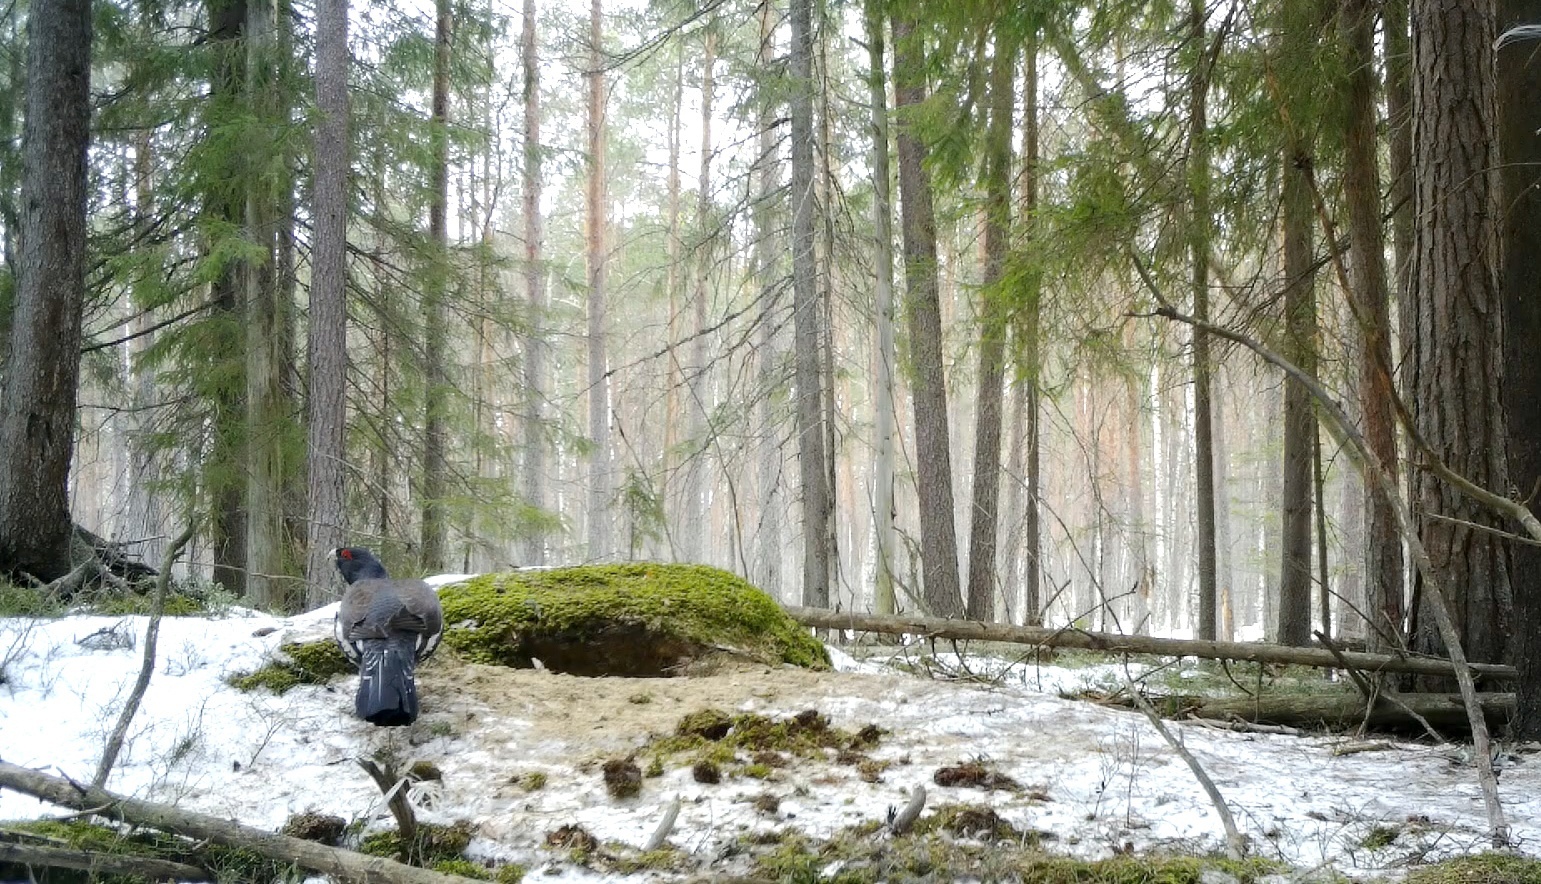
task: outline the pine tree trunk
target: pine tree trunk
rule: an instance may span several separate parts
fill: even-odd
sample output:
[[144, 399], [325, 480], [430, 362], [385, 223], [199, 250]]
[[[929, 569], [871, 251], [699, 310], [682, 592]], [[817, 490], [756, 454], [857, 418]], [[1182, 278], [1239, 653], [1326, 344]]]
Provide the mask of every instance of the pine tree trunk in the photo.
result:
[[[229, 362], [217, 371], [209, 364], [209, 376], [216, 378], [211, 387], [210, 447], [204, 461], [204, 475], [212, 513], [209, 530], [213, 559], [212, 579], [234, 595], [247, 595], [247, 486], [243, 479], [247, 466], [247, 382], [243, 355], [252, 347], [246, 327], [243, 281], [246, 272], [241, 259], [231, 256], [220, 258], [210, 285], [211, 319], [217, 341], [204, 358]], [[248, 6], [245, 0], [220, 0], [209, 5], [210, 39], [217, 58], [209, 99], [214, 126], [235, 126], [247, 112], [245, 36]], [[213, 217], [217, 230], [237, 231], [245, 226], [245, 201], [238, 196], [239, 187], [224, 188], [218, 182], [206, 192], [204, 210]], [[223, 174], [236, 176], [246, 158], [227, 154]]]
[[346, 224], [348, 216], [347, 178], [349, 167], [347, 0], [318, 0], [316, 15], [315, 79], [318, 113], [315, 125], [315, 152], [313, 160], [313, 235], [307, 357], [309, 384], [307, 464], [307, 495], [308, 607], [315, 608], [334, 599], [330, 550], [342, 545], [346, 518], [344, 487], [347, 352], [346, 343]]
[[691, 453], [685, 467], [680, 509], [682, 544], [685, 560], [695, 562], [709, 561], [706, 556], [703, 480], [708, 442], [706, 438], [709, 386], [705, 380], [708, 369], [706, 346], [707, 305], [712, 257], [710, 226], [712, 222], [711, 179], [712, 125], [717, 36], [713, 26], [708, 25], [704, 40], [701, 74], [701, 153], [698, 179], [694, 254], [695, 278], [691, 300], [693, 321], [689, 357], [688, 398], [688, 434]]
[[[1211, 373], [1212, 364], [1208, 334], [1196, 329], [1193, 333], [1194, 447], [1196, 490], [1198, 593], [1198, 615], [1195, 634], [1200, 639], [1215, 639], [1217, 623], [1217, 585], [1215, 523], [1215, 466], [1213, 448]], [[1209, 201], [1210, 166], [1206, 109], [1208, 89], [1205, 16], [1206, 4], [1200, 0], [1193, 0], [1190, 9], [1191, 39], [1193, 43], [1194, 70], [1190, 73], [1189, 164], [1188, 174], [1191, 208], [1189, 238], [1191, 271], [1190, 284], [1194, 316], [1201, 321], [1209, 321], [1208, 285], [1211, 224]]]
[[587, 327], [587, 379], [589, 454], [589, 482], [587, 498], [587, 558], [592, 561], [608, 559], [613, 555], [610, 512], [612, 482], [610, 456], [609, 385], [607, 374], [605, 330], [606, 282], [606, 229], [608, 217], [605, 181], [605, 106], [602, 40], [603, 13], [601, 0], [592, 0], [590, 12], [587, 124], [587, 145], [588, 155], [586, 205], [588, 290], [586, 307]]
[[[1315, 157], [1309, 135], [1298, 128], [1305, 117], [1306, 90], [1316, 85], [1306, 82], [1300, 68], [1311, 59], [1316, 22], [1310, 6], [1283, 13], [1279, 53], [1289, 67], [1282, 92], [1289, 127], [1280, 156], [1282, 191], [1285, 351], [1289, 359], [1311, 375], [1316, 367], [1315, 217], [1309, 174]], [[1280, 579], [1275, 638], [1281, 644], [1304, 646], [1311, 642], [1313, 460], [1316, 432], [1309, 392], [1299, 383], [1287, 378], [1284, 393]]]
[[876, 559], [873, 610], [880, 615], [897, 613], [893, 567], [895, 535], [894, 506], [896, 408], [894, 378], [896, 351], [895, 342], [891, 174], [883, 9], [878, 0], [866, 0], [863, 6], [869, 55], [868, 87], [872, 118], [872, 174], [874, 190], [875, 336], [874, 368], [875, 454], [872, 495]]
[[45, 0], [29, 7], [25, 116], [22, 141], [21, 209], [15, 302], [4, 388], [0, 407], [0, 571], [50, 580], [69, 572], [72, 529], [67, 492], [76, 414], [86, 262], [87, 154], [90, 116], [91, 4], [85, 0]]
[[[1541, 167], [1541, 144], [1536, 133], [1541, 130], [1541, 67], [1537, 63], [1534, 43], [1522, 43], [1499, 49], [1497, 70], [1500, 188], [1502, 255], [1502, 291], [1505, 328], [1504, 396], [1508, 407], [1508, 467], [1511, 483], [1537, 512], [1539, 506], [1536, 489], [1541, 486], [1541, 359], [1536, 359], [1535, 346], [1541, 339], [1541, 294], [1535, 286], [1541, 275], [1541, 187], [1537, 186], [1537, 169]], [[1511, 655], [1519, 670], [1516, 714], [1509, 737], [1520, 740], [1541, 740], [1541, 585], [1533, 579], [1514, 581], [1516, 635]], [[1500, 33], [1516, 25], [1541, 23], [1541, 5], [1534, 0], [1503, 0], [1498, 4]], [[1541, 574], [1541, 548], [1524, 544], [1512, 544], [1514, 575]]]
[[447, 371], [447, 309], [445, 303], [448, 275], [448, 137], [449, 71], [452, 31], [450, 0], [436, 0], [433, 80], [431, 105], [428, 276], [423, 294], [424, 337], [423, 352], [424, 416], [422, 477], [420, 491], [421, 521], [420, 569], [428, 573], [442, 572], [446, 567], [448, 529], [444, 502], [448, 479], [446, 405], [450, 392]]
[[[247, 185], [246, 231], [264, 257], [244, 263], [247, 312], [246, 417], [248, 436], [246, 482], [246, 589], [251, 602], [267, 610], [297, 612], [304, 603], [302, 588], [281, 576], [289, 573], [285, 553], [285, 491], [289, 477], [298, 470], [284, 459], [293, 405], [285, 392], [285, 374], [289, 368], [285, 346], [291, 335], [284, 327], [292, 318], [287, 302], [291, 295], [282, 276], [282, 227], [279, 193], [289, 187], [287, 154], [280, 148], [264, 140], [263, 159], [266, 173]], [[279, 75], [282, 62], [278, 12], [273, 0], [254, 0], [246, 5], [247, 93], [252, 112], [268, 132], [277, 132], [287, 121]]]
[[[754, 260], [758, 297], [756, 374], [760, 393], [756, 409], [756, 425], [758, 429], [756, 486], [760, 517], [753, 535], [755, 583], [780, 599], [787, 598], [782, 586], [782, 525], [781, 480], [784, 458], [777, 428], [778, 412], [771, 394], [781, 383], [775, 330], [780, 321], [778, 308], [783, 280], [778, 256], [783, 250], [780, 236], [783, 214], [776, 210], [781, 183], [777, 125], [778, 102], [763, 94], [759, 98], [757, 169], [755, 174], [757, 197], [750, 213], [756, 234]], [[775, 36], [776, 24], [772, 4], [764, 3], [760, 12], [760, 62], [763, 69], [772, 68], [776, 58]]]
[[[528, 314], [522, 370], [524, 389], [522, 432], [523, 447], [522, 490], [525, 504], [543, 513], [548, 509], [546, 415], [549, 350], [545, 337], [547, 302], [544, 256], [544, 221], [541, 208], [543, 178], [541, 136], [541, 115], [536, 0], [523, 0], [522, 50], [524, 115], [523, 202], [525, 241], [524, 273]], [[523, 564], [538, 565], [546, 564], [545, 530], [533, 527], [527, 528], [521, 542]]]
[[1416, 325], [1416, 306], [1412, 300], [1413, 196], [1412, 50], [1410, 32], [1410, 0], [1382, 0], [1381, 9], [1383, 24], [1383, 65], [1386, 71], [1386, 105], [1389, 140], [1388, 162], [1389, 182], [1388, 201], [1384, 209], [1391, 217], [1393, 262], [1389, 288], [1396, 298], [1398, 309], [1399, 348], [1393, 363], [1399, 367], [1396, 380], [1398, 392], [1405, 403], [1413, 403], [1412, 379], [1413, 371], [1412, 349]]
[[948, 423], [949, 417], [943, 362], [936, 231], [930, 176], [925, 166], [927, 148], [914, 132], [914, 123], [903, 116], [925, 101], [924, 49], [906, 10], [896, 10], [892, 22], [896, 108], [900, 116], [897, 141], [906, 281], [905, 311], [910, 341], [916, 450], [917, 487], [920, 505], [923, 594], [932, 616], [957, 617], [964, 614], [959, 584]]
[[[1381, 216], [1374, 64], [1374, 4], [1368, 0], [1344, 0], [1340, 22], [1348, 80], [1345, 137], [1344, 186], [1348, 214], [1352, 295], [1361, 336], [1358, 352], [1358, 402], [1365, 439], [1379, 461], [1395, 478], [1397, 471], [1390, 336], [1390, 292], [1387, 281]], [[1402, 646], [1404, 617], [1402, 544], [1391, 503], [1368, 482], [1363, 489], [1364, 522], [1365, 612], [1372, 620], [1366, 625], [1369, 649], [1386, 652]]]
[[998, 36], [990, 79], [990, 113], [985, 150], [985, 193], [986, 205], [985, 256], [980, 313], [979, 391], [976, 412], [973, 491], [966, 610], [968, 618], [988, 623], [994, 619], [994, 599], [997, 582], [997, 533], [999, 525], [998, 501], [1001, 478], [1001, 430], [1007, 325], [1003, 293], [997, 289], [1004, 277], [1010, 245], [1011, 215], [1011, 165], [1014, 88], [1017, 47], [1014, 42]]
[[[1022, 511], [1022, 548], [1024, 559], [1022, 594], [1023, 623], [1039, 626], [1043, 621], [1042, 525], [1040, 515], [1042, 484], [1039, 406], [1039, 395], [1042, 366], [1040, 338], [1041, 316], [1041, 290], [1035, 280], [1027, 294], [1027, 303], [1021, 314], [1020, 326], [1016, 330], [1026, 374], [1021, 424], [1025, 459], [1023, 475], [1025, 499]], [[1036, 236], [1039, 184], [1038, 35], [1030, 35], [1025, 51], [1024, 79], [1025, 113], [1021, 154], [1024, 165], [1021, 212], [1028, 226], [1030, 247], [1039, 247], [1042, 241]]]
[[824, 338], [823, 315], [817, 292], [815, 243], [813, 93], [811, 0], [791, 0], [791, 68], [792, 234], [796, 402], [804, 548], [802, 597], [804, 606], [825, 607], [829, 605], [830, 541], [828, 531], [830, 502], [829, 471], [825, 459], [825, 437], [823, 400], [824, 380], [820, 346]]
[[[1504, 450], [1508, 440], [1500, 396], [1504, 347], [1502, 304], [1496, 281], [1497, 248], [1495, 171], [1495, 86], [1491, 52], [1495, 23], [1489, 6], [1415, 0], [1412, 9], [1414, 52], [1414, 210], [1413, 289], [1416, 305], [1414, 390], [1416, 427], [1433, 456], [1470, 481], [1502, 494], [1509, 486]], [[1455, 627], [1469, 659], [1494, 663], [1504, 658], [1514, 626], [1507, 543], [1479, 526], [1501, 527], [1500, 520], [1428, 471], [1416, 476], [1416, 501], [1421, 511], [1419, 535], [1448, 594]], [[1443, 656], [1446, 647], [1427, 608], [1434, 600], [1421, 598], [1415, 611], [1414, 651]], [[1421, 577], [1415, 584], [1415, 600], [1421, 593]]]

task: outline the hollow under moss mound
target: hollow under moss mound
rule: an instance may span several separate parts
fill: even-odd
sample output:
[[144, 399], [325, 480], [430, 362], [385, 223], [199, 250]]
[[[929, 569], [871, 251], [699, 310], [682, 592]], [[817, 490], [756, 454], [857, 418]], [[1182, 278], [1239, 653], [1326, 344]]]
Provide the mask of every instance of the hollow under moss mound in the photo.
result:
[[441, 595], [447, 627], [445, 642], [472, 661], [530, 668], [534, 658], [553, 671], [590, 676], [663, 676], [675, 674], [681, 666], [725, 649], [768, 664], [786, 663], [814, 669], [829, 668], [828, 652], [807, 630], [791, 620], [770, 596], [729, 572], [702, 565], [640, 563], [576, 567], [485, 575], [443, 589]]
[[231, 676], [228, 682], [238, 689], [248, 691], [265, 688], [279, 695], [300, 684], [325, 684], [337, 676], [357, 673], [357, 669], [346, 657], [334, 641], [325, 639], [311, 642], [283, 644], [280, 648], [280, 655], [254, 672]]

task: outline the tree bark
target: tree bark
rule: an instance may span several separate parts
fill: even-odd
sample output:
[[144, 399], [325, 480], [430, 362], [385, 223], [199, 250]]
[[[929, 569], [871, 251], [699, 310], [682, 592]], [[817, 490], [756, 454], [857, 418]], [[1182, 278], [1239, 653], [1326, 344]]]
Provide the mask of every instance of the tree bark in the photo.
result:
[[404, 884], [468, 884], [474, 880], [404, 865], [385, 858], [363, 855], [241, 825], [231, 821], [127, 797], [48, 774], [0, 761], [0, 787], [31, 795], [43, 801], [197, 839], [252, 851], [261, 855], [332, 876], [340, 881], [376, 884], [383, 881]]
[[248, 183], [245, 218], [247, 233], [262, 258], [243, 263], [246, 298], [246, 398], [245, 577], [246, 593], [252, 603], [266, 610], [297, 612], [304, 603], [302, 588], [281, 576], [290, 573], [285, 554], [285, 492], [295, 466], [287, 462], [286, 453], [296, 405], [286, 392], [286, 372], [290, 371], [293, 313], [283, 265], [283, 222], [281, 193], [291, 188], [288, 153], [270, 137], [288, 123], [280, 74], [284, 63], [278, 9], [274, 0], [252, 0], [246, 4], [247, 79], [245, 92], [252, 114], [265, 130], [254, 164], [262, 172]]
[[[763, 92], [758, 97], [758, 152], [756, 176], [757, 198], [751, 212], [756, 235], [754, 257], [758, 299], [756, 372], [760, 394], [755, 413], [759, 436], [757, 447], [757, 492], [760, 514], [757, 530], [753, 533], [756, 584], [783, 599], [786, 595], [782, 585], [782, 473], [785, 460], [778, 430], [778, 410], [772, 393], [782, 383], [777, 338], [784, 277], [779, 256], [784, 252], [780, 231], [784, 225], [780, 194], [782, 180], [777, 128], [779, 100]], [[759, 56], [762, 69], [769, 70], [776, 64], [776, 22], [773, 5], [767, 2], [760, 7]]]
[[423, 292], [424, 343], [422, 349], [424, 397], [423, 454], [420, 493], [421, 530], [420, 569], [426, 573], [442, 572], [446, 565], [448, 530], [445, 505], [448, 475], [447, 446], [447, 401], [450, 393], [447, 369], [447, 308], [445, 304], [449, 275], [447, 218], [448, 212], [448, 182], [449, 70], [452, 34], [452, 16], [449, 0], [435, 0], [435, 34], [430, 126], [428, 275]]
[[828, 531], [831, 492], [826, 454], [823, 399], [824, 386], [822, 352], [824, 312], [818, 298], [815, 274], [815, 222], [812, 42], [812, 0], [791, 0], [791, 127], [793, 224], [792, 229], [796, 398], [804, 548], [802, 600], [805, 605], [825, 608], [829, 603], [829, 580], [831, 553]]
[[610, 413], [605, 334], [607, 249], [606, 230], [608, 219], [605, 179], [605, 110], [602, 0], [592, 0], [590, 7], [589, 51], [587, 79], [587, 160], [586, 221], [588, 287], [586, 308], [587, 326], [587, 365], [588, 435], [592, 449], [589, 456], [589, 484], [587, 500], [587, 558], [592, 561], [608, 559], [613, 555], [610, 510], [612, 487], [610, 448]]
[[[523, 202], [525, 245], [524, 275], [528, 313], [522, 372], [524, 387], [522, 490], [525, 504], [537, 510], [540, 521], [548, 507], [546, 485], [547, 443], [545, 409], [549, 351], [545, 338], [547, 302], [544, 256], [544, 222], [541, 206], [543, 169], [540, 127], [541, 115], [536, 0], [523, 0], [523, 30], [521, 40], [523, 75], [524, 131], [523, 162]], [[521, 539], [522, 555], [525, 564], [540, 565], [546, 562], [545, 530], [531, 525]]]
[[[1191, 0], [1190, 14], [1193, 66], [1190, 77], [1188, 188], [1192, 214], [1189, 220], [1190, 286], [1195, 318], [1208, 321], [1211, 219], [1209, 193], [1210, 163], [1206, 106], [1209, 87], [1205, 16], [1206, 4], [1201, 0]], [[1196, 492], [1198, 599], [1196, 634], [1200, 639], [1213, 639], [1216, 635], [1218, 598], [1215, 535], [1215, 469], [1213, 444], [1210, 342], [1207, 333], [1194, 328], [1192, 354], [1194, 393], [1194, 448]]]
[[46, 0], [29, 8], [22, 159], [20, 236], [14, 309], [4, 389], [0, 405], [0, 570], [50, 581], [71, 571], [71, 520], [67, 505], [78, 390], [85, 271], [92, 20], [88, 0]]
[[[1282, 199], [1283, 203], [1285, 355], [1306, 372], [1315, 373], [1316, 331], [1314, 212], [1310, 178], [1314, 148], [1308, 135], [1300, 129], [1307, 91], [1315, 87], [1300, 69], [1310, 63], [1317, 23], [1308, 11], [1316, 4], [1301, 4], [1302, 8], [1284, 7], [1279, 52], [1285, 73], [1280, 99], [1286, 132], [1281, 157]], [[1287, 645], [1307, 645], [1311, 635], [1313, 456], [1317, 434], [1309, 394], [1298, 382], [1285, 380], [1282, 491], [1282, 527], [1279, 602], [1277, 610], [1276, 640]]]
[[925, 51], [907, 10], [894, 9], [892, 23], [894, 51], [895, 104], [898, 115], [897, 145], [906, 284], [905, 311], [909, 342], [915, 433], [917, 485], [920, 514], [923, 595], [931, 614], [945, 618], [963, 614], [959, 580], [951, 468], [951, 458], [939, 294], [936, 228], [930, 175], [926, 167], [927, 148], [916, 132], [912, 116], [926, 99]]
[[[1022, 409], [1024, 502], [1022, 509], [1022, 547], [1024, 558], [1022, 593], [1023, 622], [1029, 625], [1042, 624], [1042, 526], [1040, 511], [1042, 469], [1039, 394], [1042, 369], [1041, 344], [1041, 284], [1033, 278], [1016, 332], [1026, 377], [1018, 383], [1025, 385]], [[1021, 153], [1024, 165], [1021, 214], [1027, 223], [1029, 247], [1039, 247], [1037, 214], [1039, 186], [1038, 34], [1029, 35], [1025, 52], [1024, 77], [1025, 113]]]
[[693, 258], [695, 277], [691, 301], [693, 319], [689, 361], [688, 396], [688, 432], [691, 454], [686, 464], [680, 504], [684, 554], [687, 561], [708, 561], [709, 551], [705, 536], [705, 515], [706, 501], [703, 477], [706, 468], [708, 397], [707, 317], [710, 271], [713, 262], [712, 243], [713, 209], [711, 195], [712, 117], [715, 94], [714, 68], [716, 63], [717, 39], [715, 24], [708, 24], [701, 58], [701, 155], [697, 181], [696, 230]]
[[[1413, 288], [1416, 310], [1414, 391], [1416, 429], [1435, 458], [1477, 486], [1501, 490], [1509, 488], [1505, 451], [1507, 436], [1501, 399], [1504, 344], [1502, 306], [1496, 280], [1497, 247], [1495, 174], [1495, 88], [1491, 49], [1495, 37], [1492, 10], [1483, 4], [1413, 0], [1414, 73], [1414, 215], [1421, 220], [1414, 233]], [[1449, 596], [1454, 627], [1469, 658], [1479, 661], [1504, 660], [1513, 626], [1508, 544], [1480, 526], [1500, 527], [1500, 519], [1429, 471], [1416, 476], [1416, 499], [1421, 511], [1419, 535]], [[1446, 645], [1428, 609], [1433, 600], [1422, 597], [1415, 612], [1414, 648], [1423, 653], [1444, 654]], [[1415, 586], [1415, 599], [1423, 595], [1421, 574]]]
[[[1365, 439], [1396, 482], [1398, 473], [1392, 403], [1396, 394], [1391, 376], [1390, 311], [1380, 199], [1374, 57], [1374, 8], [1371, 0], [1343, 0], [1340, 25], [1348, 73], [1345, 130], [1344, 190], [1347, 204], [1350, 241], [1351, 296], [1361, 336], [1358, 366], [1358, 401]], [[1364, 488], [1364, 562], [1368, 645], [1373, 650], [1390, 650], [1403, 644], [1403, 564], [1401, 543], [1391, 505], [1367, 482]]]
[[318, 0], [316, 15], [315, 79], [318, 113], [315, 128], [315, 153], [313, 161], [313, 236], [307, 355], [309, 374], [307, 492], [308, 608], [318, 607], [336, 598], [330, 550], [342, 545], [346, 515], [344, 488], [347, 353], [346, 344], [346, 227], [349, 210], [347, 179], [350, 164], [347, 30], [348, 0]]
[[[1313, 696], [1285, 695], [1250, 698], [1194, 698], [1190, 704], [1181, 698], [1170, 698], [1181, 705], [1181, 711], [1185, 716], [1222, 721], [1238, 720], [1285, 726], [1347, 728], [1363, 725], [1375, 729], [1423, 730], [1424, 722], [1448, 734], [1470, 730], [1467, 714], [1459, 694], [1402, 694], [1396, 696], [1396, 703], [1384, 698], [1372, 706], [1359, 694], [1345, 694], [1340, 696]], [[1514, 695], [1509, 693], [1485, 693], [1478, 696], [1482, 710], [1490, 724], [1497, 724], [1508, 718], [1514, 707]]]
[[[1534, 512], [1541, 513], [1541, 359], [1536, 359], [1535, 344], [1541, 337], [1541, 294], [1535, 283], [1541, 276], [1541, 141], [1541, 105], [1535, 98], [1541, 91], [1541, 61], [1535, 56], [1536, 42], [1509, 45], [1499, 51], [1497, 68], [1501, 226], [1500, 230], [1502, 254], [1501, 291], [1505, 329], [1504, 394], [1508, 415], [1508, 472], [1512, 484]], [[1534, 579], [1514, 581], [1516, 633], [1510, 655], [1520, 670], [1516, 713], [1509, 736], [1521, 740], [1541, 740], [1541, 585]], [[1516, 25], [1541, 23], [1541, 3], [1536, 0], [1503, 0], [1498, 4], [1500, 33]], [[1541, 548], [1516, 542], [1510, 548], [1515, 576], [1541, 574]]]
[[873, 610], [880, 615], [897, 613], [894, 579], [895, 528], [894, 507], [896, 407], [894, 374], [896, 354], [894, 320], [894, 301], [892, 203], [884, 14], [880, 0], [865, 0], [863, 8], [869, 56], [868, 85], [872, 119], [872, 174], [874, 190], [875, 336], [874, 368], [875, 456], [872, 499], [876, 558]]
[[981, 284], [978, 399], [976, 409], [973, 488], [966, 609], [969, 619], [988, 621], [995, 619], [994, 600], [997, 584], [997, 555], [998, 507], [1001, 478], [1001, 433], [1007, 321], [1003, 283], [1010, 248], [1012, 131], [1017, 43], [1003, 34], [998, 34], [991, 64], [989, 120], [984, 151], [984, 185], [986, 205], [985, 264]]

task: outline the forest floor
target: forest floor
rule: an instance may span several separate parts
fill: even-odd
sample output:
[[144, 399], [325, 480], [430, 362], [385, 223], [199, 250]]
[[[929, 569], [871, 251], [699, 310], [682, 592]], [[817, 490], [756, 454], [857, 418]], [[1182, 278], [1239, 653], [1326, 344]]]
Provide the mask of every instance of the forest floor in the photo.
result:
[[[988, 880], [1019, 875], [1024, 850], [1091, 859], [1129, 855], [1207, 855], [1225, 846], [1219, 817], [1185, 763], [1142, 715], [1066, 697], [1123, 683], [1119, 666], [1077, 659], [1045, 664], [934, 653], [926, 646], [865, 648], [862, 661], [833, 648], [837, 671], [821, 672], [730, 662], [672, 679], [590, 678], [470, 664], [443, 653], [420, 669], [421, 719], [409, 728], [378, 729], [352, 718], [353, 678], [275, 693], [236, 691], [227, 679], [260, 666], [282, 642], [328, 635], [331, 611], [325, 609], [285, 620], [236, 609], [221, 617], [167, 618], [156, 673], [109, 788], [270, 829], [305, 811], [338, 815], [364, 833], [393, 826], [379, 791], [354, 758], [430, 763], [439, 775], [408, 787], [422, 820], [446, 824], [466, 820], [474, 835], [467, 855], [484, 864], [519, 863], [548, 881], [725, 879], [820, 880], [847, 873], [890, 880], [947, 880], [954, 872]], [[1294, 872], [1375, 881], [1427, 862], [1483, 851], [1487, 842], [1483, 804], [1464, 747], [1373, 736], [1232, 732], [1184, 722], [1174, 729], [1223, 793], [1255, 857], [1281, 862]], [[88, 780], [140, 660], [125, 638], [144, 635], [145, 618], [0, 619], [0, 759]], [[1520, 852], [1541, 854], [1541, 761], [1529, 747], [1505, 747], [1500, 790]], [[943, 855], [935, 841], [901, 842], [882, 827], [891, 812], [906, 805], [918, 785], [928, 792], [920, 832], [945, 830], [960, 853]], [[678, 738], [682, 718], [715, 709], [747, 735], [758, 721], [764, 734], [748, 741]], [[0, 791], [0, 819], [28, 819], [55, 812], [22, 794]], [[638, 765], [637, 793], [617, 798], [606, 787], [606, 768], [627, 759]], [[641, 850], [673, 802], [680, 808], [664, 852]]]

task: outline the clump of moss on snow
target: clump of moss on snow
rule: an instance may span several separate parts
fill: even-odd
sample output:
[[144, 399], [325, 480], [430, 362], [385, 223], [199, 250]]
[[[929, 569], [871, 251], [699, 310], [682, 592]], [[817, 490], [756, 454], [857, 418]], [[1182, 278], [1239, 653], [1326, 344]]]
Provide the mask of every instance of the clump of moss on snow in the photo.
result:
[[522, 667], [537, 659], [550, 669], [582, 675], [665, 675], [683, 664], [723, 649], [769, 664], [787, 663], [814, 669], [829, 668], [828, 651], [765, 593], [730, 572], [702, 565], [635, 563], [512, 572], [480, 576], [441, 590], [446, 626], [445, 642], [472, 661]]

